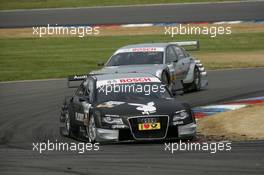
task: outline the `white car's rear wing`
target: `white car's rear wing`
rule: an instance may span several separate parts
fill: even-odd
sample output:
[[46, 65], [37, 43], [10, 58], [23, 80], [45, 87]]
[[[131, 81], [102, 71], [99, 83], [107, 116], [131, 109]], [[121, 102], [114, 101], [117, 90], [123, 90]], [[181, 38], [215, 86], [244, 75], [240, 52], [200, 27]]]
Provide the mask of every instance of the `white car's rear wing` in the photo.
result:
[[[172, 44], [176, 44], [185, 48], [185, 49], [190, 51], [191, 50], [199, 50], [200, 48], [200, 43], [197, 39], [197, 41], [184, 41], [170, 42]], [[194, 48], [190, 47], [192, 46], [196, 47]]]

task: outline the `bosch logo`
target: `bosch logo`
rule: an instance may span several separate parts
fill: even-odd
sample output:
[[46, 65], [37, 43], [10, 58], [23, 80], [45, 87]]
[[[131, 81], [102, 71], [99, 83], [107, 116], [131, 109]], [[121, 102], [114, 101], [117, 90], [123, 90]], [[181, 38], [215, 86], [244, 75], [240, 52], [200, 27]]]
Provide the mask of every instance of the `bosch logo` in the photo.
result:
[[120, 83], [133, 83], [148, 82], [152, 82], [151, 78], [149, 77], [141, 77], [139, 78], [132, 78], [120, 79]]
[[133, 47], [132, 52], [146, 52], [155, 51], [158, 49], [154, 48], [134, 48]]

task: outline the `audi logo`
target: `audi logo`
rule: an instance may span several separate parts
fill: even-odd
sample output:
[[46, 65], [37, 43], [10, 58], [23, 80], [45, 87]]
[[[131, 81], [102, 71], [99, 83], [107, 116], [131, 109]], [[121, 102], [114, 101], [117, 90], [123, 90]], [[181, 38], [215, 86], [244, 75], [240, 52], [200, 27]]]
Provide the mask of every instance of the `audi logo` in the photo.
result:
[[142, 123], [156, 123], [157, 121], [157, 119], [155, 118], [140, 118], [139, 122]]

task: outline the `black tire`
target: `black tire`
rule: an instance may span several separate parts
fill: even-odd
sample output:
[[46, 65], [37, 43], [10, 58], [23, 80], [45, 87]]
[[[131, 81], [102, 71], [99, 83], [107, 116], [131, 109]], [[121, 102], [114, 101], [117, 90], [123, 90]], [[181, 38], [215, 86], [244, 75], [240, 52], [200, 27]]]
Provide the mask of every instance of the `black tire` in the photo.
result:
[[196, 122], [196, 121], [194, 117], [194, 115], [192, 111], [192, 109], [190, 105], [191, 104], [186, 103], [182, 103], [182, 104], [187, 112], [192, 114], [192, 119], [195, 124]]
[[194, 79], [192, 85], [192, 90], [197, 91], [199, 91], [201, 88], [201, 75], [198, 67], [195, 67], [194, 72]]
[[201, 90], [201, 75], [198, 67], [195, 67], [194, 70], [193, 75], [194, 73], [194, 79], [192, 83], [184, 84], [183, 83], [184, 91], [184, 92], [188, 92], [197, 91]]
[[97, 131], [96, 123], [95, 119], [93, 115], [92, 114], [89, 120], [88, 126], [86, 126], [86, 130], [89, 142], [91, 143], [95, 143], [97, 140], [97, 136], [96, 129]]
[[[191, 109], [191, 108], [190, 104], [186, 103], [182, 103], [183, 107], [184, 105], [185, 110], [191, 113], [192, 113], [192, 119], [195, 124], [196, 122], [196, 118], [195, 120], [194, 115]], [[184, 139], [180, 139], [183, 141], [187, 141], [185, 142], [192, 141], [196, 141], [197, 139], [197, 132], [196, 134], [192, 136], [186, 137]]]
[[62, 136], [73, 138], [71, 137], [76, 137], [76, 136], [78, 132], [78, 127], [74, 126], [71, 121], [70, 115], [68, 110], [66, 110], [64, 114], [63, 126], [61, 128], [60, 126], [60, 131], [61, 135], [64, 135]]

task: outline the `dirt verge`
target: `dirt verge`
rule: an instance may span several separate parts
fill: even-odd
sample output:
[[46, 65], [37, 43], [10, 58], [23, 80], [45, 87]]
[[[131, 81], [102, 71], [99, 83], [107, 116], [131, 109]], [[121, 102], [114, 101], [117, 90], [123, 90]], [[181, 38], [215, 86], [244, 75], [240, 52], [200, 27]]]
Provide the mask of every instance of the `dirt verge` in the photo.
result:
[[250, 106], [237, 110], [221, 113], [208, 117], [198, 120], [198, 133], [209, 140], [230, 140], [234, 141], [257, 140], [264, 140], [264, 103], [258, 105], [254, 106]]

